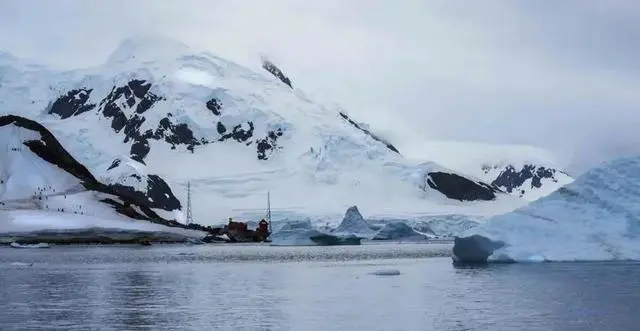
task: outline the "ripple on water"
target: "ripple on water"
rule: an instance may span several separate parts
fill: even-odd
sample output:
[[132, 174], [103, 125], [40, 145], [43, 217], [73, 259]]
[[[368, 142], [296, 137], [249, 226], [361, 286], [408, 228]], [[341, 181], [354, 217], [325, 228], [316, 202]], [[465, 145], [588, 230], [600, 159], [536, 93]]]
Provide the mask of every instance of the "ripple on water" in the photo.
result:
[[[446, 247], [423, 245], [381, 245], [319, 248], [242, 246], [198, 246], [158, 245], [150, 247], [133, 246], [85, 247], [54, 247], [45, 251], [0, 249], [0, 329], [56, 330], [216, 330], [475, 330], [636, 330], [640, 320], [635, 310], [640, 304], [640, 263], [529, 264], [525, 265], [454, 266], [450, 257], [423, 258], [446, 253]], [[386, 270], [396, 270], [401, 274], [392, 278], [369, 274]]]

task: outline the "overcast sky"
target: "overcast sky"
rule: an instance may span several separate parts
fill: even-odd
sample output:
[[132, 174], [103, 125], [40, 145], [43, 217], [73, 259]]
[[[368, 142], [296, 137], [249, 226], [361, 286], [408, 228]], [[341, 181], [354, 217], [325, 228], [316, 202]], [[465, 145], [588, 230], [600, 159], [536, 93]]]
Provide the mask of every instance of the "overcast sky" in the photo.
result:
[[605, 159], [640, 152], [640, 3], [636, 0], [502, 0], [465, 1], [461, 0], [204, 0], [200, 1], [116, 0], [0, 0], [0, 49], [56, 66], [74, 68], [103, 62], [122, 39], [142, 34], [158, 34], [177, 39], [242, 64], [259, 62], [259, 53], [266, 53], [291, 77], [293, 84], [327, 103], [338, 102], [359, 121], [367, 122], [390, 138], [408, 155], [420, 155], [420, 142], [427, 140], [467, 140], [540, 146], [556, 153], [571, 171], [576, 172]]

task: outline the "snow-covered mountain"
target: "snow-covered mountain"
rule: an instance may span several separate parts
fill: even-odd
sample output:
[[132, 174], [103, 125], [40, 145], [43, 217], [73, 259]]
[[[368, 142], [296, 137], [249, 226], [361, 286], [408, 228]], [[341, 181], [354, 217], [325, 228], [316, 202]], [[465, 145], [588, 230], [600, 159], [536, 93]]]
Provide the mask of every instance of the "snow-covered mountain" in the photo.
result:
[[340, 109], [328, 108], [306, 97], [280, 70], [264, 64], [265, 70], [257, 72], [207, 53], [198, 52], [180, 43], [155, 38], [125, 40], [103, 66], [72, 71], [59, 71], [27, 63], [7, 55], [0, 56], [0, 114], [15, 114], [33, 119], [50, 130], [67, 150], [97, 178], [122, 194], [143, 201], [164, 218], [181, 218], [187, 182], [191, 182], [194, 220], [204, 224], [219, 222], [239, 213], [265, 210], [266, 191], [271, 191], [273, 213], [291, 211], [310, 213], [343, 213], [348, 206], [357, 205], [371, 215], [395, 213], [463, 213], [490, 215], [511, 210], [526, 202], [501, 192], [490, 185], [432, 162], [416, 164], [407, 161], [394, 146]]
[[572, 182], [573, 178], [558, 166], [557, 158], [550, 153], [542, 149], [524, 145], [513, 145], [455, 141], [430, 141], [413, 147], [415, 153], [419, 155], [426, 155], [430, 159], [458, 172], [471, 176], [498, 188], [503, 191], [531, 201], [547, 195], [561, 187]]
[[[0, 238], [31, 236], [34, 231], [53, 230], [60, 231], [96, 229], [116, 229], [121, 240], [123, 231], [149, 232], [173, 234], [173, 240], [177, 240], [175, 235], [181, 233], [182, 239], [190, 233], [197, 236], [202, 233], [180, 230], [180, 224], [167, 221], [154, 212], [154, 202], [147, 197], [131, 192], [131, 187], [124, 187], [118, 184], [107, 185], [96, 179], [88, 169], [74, 159], [46, 128], [34, 121], [22, 117], [9, 115], [0, 117], [0, 142], [4, 143], [0, 148]], [[168, 188], [162, 180], [140, 177], [158, 186], [155, 190]], [[175, 199], [168, 189], [161, 193]]]
[[628, 157], [612, 161], [590, 170], [576, 179], [576, 181], [528, 205], [509, 213], [492, 218], [475, 228], [468, 230], [456, 240], [453, 252], [456, 260], [463, 262], [508, 261], [574, 261], [597, 260], [640, 260], [640, 157]]

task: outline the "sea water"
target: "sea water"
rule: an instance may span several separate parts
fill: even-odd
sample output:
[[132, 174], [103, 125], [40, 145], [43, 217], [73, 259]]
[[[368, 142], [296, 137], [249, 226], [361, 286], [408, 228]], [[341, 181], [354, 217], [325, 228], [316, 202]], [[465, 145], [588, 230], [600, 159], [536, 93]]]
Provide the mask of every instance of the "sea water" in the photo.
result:
[[263, 245], [235, 245], [77, 246], [57, 246], [47, 249], [22, 249], [0, 248], [0, 330], [340, 330], [637, 330], [640, 318], [636, 311], [640, 304], [640, 263], [518, 264], [477, 267], [454, 267], [449, 256], [450, 245], [424, 244], [389, 244], [334, 247], [274, 247]]

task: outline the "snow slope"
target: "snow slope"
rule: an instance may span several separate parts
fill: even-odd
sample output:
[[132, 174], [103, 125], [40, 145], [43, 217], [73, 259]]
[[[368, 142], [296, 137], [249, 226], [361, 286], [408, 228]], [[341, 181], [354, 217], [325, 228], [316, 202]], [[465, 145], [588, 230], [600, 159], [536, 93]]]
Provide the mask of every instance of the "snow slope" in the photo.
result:
[[50, 132], [36, 122], [18, 116], [0, 116], [0, 237], [16, 238], [35, 231], [64, 232], [92, 229], [107, 229], [119, 232], [127, 231], [172, 233], [176, 236], [203, 236], [203, 233], [151, 223], [149, 219], [158, 217], [149, 207], [154, 204], [145, 200], [136, 200], [135, 195], [121, 194], [122, 187], [102, 184], [84, 167], [80, 164], [64, 149]]
[[506, 192], [514, 194], [527, 200], [532, 201], [544, 196], [573, 181], [572, 177], [562, 170], [558, 157], [540, 148], [524, 145], [492, 144], [486, 143], [455, 141], [428, 141], [409, 148], [409, 152], [412, 157], [418, 160], [424, 156], [453, 170], [479, 179], [495, 186]]
[[[67, 72], [55, 71], [0, 58], [0, 114], [17, 112], [46, 126], [76, 158], [104, 183], [129, 187], [146, 195], [157, 212], [166, 211], [163, 217], [178, 216], [186, 197], [186, 184], [191, 181], [194, 219], [198, 223], [211, 224], [239, 214], [264, 210], [267, 190], [271, 191], [273, 212], [298, 212], [307, 215], [342, 214], [349, 206], [358, 205], [371, 215], [456, 213], [490, 215], [509, 211], [527, 202], [515, 197], [509, 196], [476, 179], [466, 177], [433, 162], [412, 163], [405, 159], [396, 148], [340, 109], [326, 107], [310, 99], [287, 78], [288, 84], [276, 70], [256, 72], [210, 54], [195, 51], [180, 43], [155, 38], [125, 40], [103, 66]], [[170, 190], [177, 199], [164, 197]], [[166, 182], [166, 187], [156, 182]]]
[[454, 248], [455, 259], [463, 262], [502, 261], [541, 261], [640, 260], [640, 157], [630, 157], [615, 160], [590, 170], [570, 184], [526, 206], [509, 213], [495, 217], [457, 238]]

